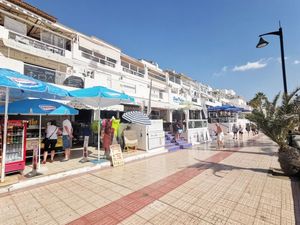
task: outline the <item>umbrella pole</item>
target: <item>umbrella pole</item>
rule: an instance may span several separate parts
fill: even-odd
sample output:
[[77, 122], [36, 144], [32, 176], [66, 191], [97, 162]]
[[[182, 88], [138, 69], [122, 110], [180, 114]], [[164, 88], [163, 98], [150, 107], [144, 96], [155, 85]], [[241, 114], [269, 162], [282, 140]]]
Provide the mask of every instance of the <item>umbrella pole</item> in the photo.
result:
[[41, 120], [42, 116], [40, 113], [39, 120], [39, 136], [38, 151], [38, 158], [39, 156], [38, 161], [38, 169], [40, 169], [41, 152]]
[[8, 115], [8, 111], [9, 93], [9, 89], [10, 88], [6, 87], [5, 108], [4, 121], [3, 141], [3, 148], [2, 155], [1, 172], [1, 182], [4, 182], [5, 176], [5, 162], [7, 146], [7, 131]]
[[101, 148], [100, 143], [100, 137], [101, 139], [100, 130], [100, 117], [101, 119], [100, 114], [101, 110], [100, 109], [100, 105], [99, 103], [99, 108], [98, 109], [99, 113], [98, 126], [98, 162], [100, 159], [100, 146]]

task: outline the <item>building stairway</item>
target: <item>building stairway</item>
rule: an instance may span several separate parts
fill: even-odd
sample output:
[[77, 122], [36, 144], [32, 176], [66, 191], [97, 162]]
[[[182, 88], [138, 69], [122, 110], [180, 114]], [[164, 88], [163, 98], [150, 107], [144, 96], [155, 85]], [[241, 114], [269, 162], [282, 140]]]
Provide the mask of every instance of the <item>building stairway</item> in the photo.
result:
[[166, 133], [165, 136], [165, 148], [169, 150], [167, 151], [174, 151], [182, 149], [186, 149], [192, 147], [192, 144], [188, 143], [187, 141], [182, 138], [176, 141], [175, 140], [174, 135], [171, 133]]

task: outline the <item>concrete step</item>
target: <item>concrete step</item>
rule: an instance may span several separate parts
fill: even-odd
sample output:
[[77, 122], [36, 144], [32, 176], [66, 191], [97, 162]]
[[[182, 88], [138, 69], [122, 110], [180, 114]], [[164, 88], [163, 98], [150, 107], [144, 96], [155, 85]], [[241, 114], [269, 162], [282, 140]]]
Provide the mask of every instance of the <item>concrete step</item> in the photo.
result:
[[165, 139], [167, 140], [171, 140], [175, 138], [173, 137], [172, 137], [166, 136]]
[[175, 151], [180, 150], [180, 146], [176, 145], [175, 146], [171, 146], [166, 149], [169, 151]]
[[192, 144], [190, 143], [184, 143], [186, 144], [181, 144], [179, 145], [181, 149], [185, 149], [193, 147], [192, 146]]
[[176, 146], [176, 143], [165, 143], [165, 148], [171, 147], [172, 146]]

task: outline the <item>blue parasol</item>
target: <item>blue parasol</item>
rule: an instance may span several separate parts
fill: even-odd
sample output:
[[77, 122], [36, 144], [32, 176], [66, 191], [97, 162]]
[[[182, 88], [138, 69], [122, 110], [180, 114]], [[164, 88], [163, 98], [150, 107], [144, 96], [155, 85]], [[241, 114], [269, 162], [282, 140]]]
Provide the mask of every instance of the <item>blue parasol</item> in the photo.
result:
[[[105, 107], [115, 105], [122, 103], [125, 103], [134, 102], [134, 98], [126, 94], [101, 86], [96, 86], [88, 88], [75, 90], [69, 92], [71, 97], [77, 98], [75, 99], [79, 101], [80, 101], [84, 104], [91, 107], [96, 108], [99, 110], [99, 117], [100, 117], [100, 111], [101, 107]], [[98, 126], [98, 160], [100, 160], [100, 124]], [[100, 118], [99, 118], [99, 122], [100, 122]]]
[[4, 88], [5, 90], [0, 91], [0, 98], [5, 96], [4, 119], [3, 144], [2, 156], [1, 173], [1, 182], [4, 182], [5, 172], [5, 167], [6, 149], [7, 147], [6, 142], [7, 136], [8, 108], [9, 98], [10, 96], [15, 99], [22, 99], [30, 97], [49, 98], [54, 98], [63, 99], [68, 97], [69, 95], [66, 90], [55, 87], [54, 86], [24, 75], [18, 72], [4, 68], [0, 68], [0, 87]]

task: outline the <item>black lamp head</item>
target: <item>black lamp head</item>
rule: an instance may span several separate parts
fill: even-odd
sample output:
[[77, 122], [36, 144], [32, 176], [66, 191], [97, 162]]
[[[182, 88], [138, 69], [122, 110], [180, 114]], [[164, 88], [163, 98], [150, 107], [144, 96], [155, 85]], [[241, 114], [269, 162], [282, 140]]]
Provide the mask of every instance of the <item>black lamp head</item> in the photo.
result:
[[257, 43], [256, 48], [261, 48], [266, 46], [270, 43], [268, 42], [261, 37], [260, 38], [258, 44]]

